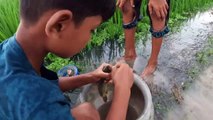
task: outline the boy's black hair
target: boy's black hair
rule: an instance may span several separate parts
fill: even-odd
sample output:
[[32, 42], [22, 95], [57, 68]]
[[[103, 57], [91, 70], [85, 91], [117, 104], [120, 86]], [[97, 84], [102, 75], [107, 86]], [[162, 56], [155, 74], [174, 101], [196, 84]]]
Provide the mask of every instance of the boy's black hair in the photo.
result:
[[74, 22], [77, 24], [81, 22], [87, 17], [92, 16], [100, 15], [101, 16], [103, 21], [105, 21], [110, 18], [113, 14], [115, 10], [115, 0], [21, 0], [20, 7], [21, 18], [23, 19], [29, 23], [36, 23], [42, 15], [46, 12], [50, 10], [61, 10], [66, 9], [72, 11], [73, 15]]

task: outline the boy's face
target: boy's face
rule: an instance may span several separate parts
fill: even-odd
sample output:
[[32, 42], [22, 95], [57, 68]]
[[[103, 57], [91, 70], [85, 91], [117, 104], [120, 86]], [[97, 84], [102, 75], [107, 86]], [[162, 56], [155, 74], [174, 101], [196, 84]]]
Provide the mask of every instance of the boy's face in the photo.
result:
[[74, 28], [70, 25], [68, 29], [64, 31], [64, 41], [63, 45], [60, 46], [62, 50], [64, 47], [63, 53], [68, 54], [64, 56], [67, 57], [69, 57], [74, 55], [81, 51], [86, 45], [91, 38], [92, 32], [95, 29], [101, 24], [102, 18], [99, 16], [92, 16], [94, 17], [89, 17], [85, 18], [85, 19], [79, 26]]
[[102, 21], [102, 17], [100, 16], [96, 16], [86, 17], [77, 27], [75, 24], [72, 20], [72, 15], [62, 15], [61, 19], [60, 17], [59, 17], [56, 23], [53, 24], [53, 28], [45, 28], [48, 30], [45, 30], [47, 34], [48, 39], [47, 40], [47, 46], [50, 52], [54, 53], [59, 56], [62, 57], [66, 57], [64, 58], [70, 57], [76, 54], [82, 50], [86, 45], [89, 40], [90, 40], [92, 32], [95, 29], [100, 25]]

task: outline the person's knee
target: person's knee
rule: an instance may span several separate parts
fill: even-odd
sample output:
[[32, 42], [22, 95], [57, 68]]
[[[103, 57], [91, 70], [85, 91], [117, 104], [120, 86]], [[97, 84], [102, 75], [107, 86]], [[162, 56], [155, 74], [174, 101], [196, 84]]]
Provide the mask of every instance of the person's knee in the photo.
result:
[[71, 112], [74, 114], [75, 114], [75, 118], [78, 120], [78, 119], [81, 120], [100, 120], [100, 117], [98, 112], [94, 106], [92, 104], [88, 103], [84, 103], [80, 105], [73, 109], [76, 109]]
[[152, 22], [153, 23], [159, 23], [164, 24], [166, 20], [166, 18], [158, 18], [156, 14], [152, 14], [151, 16], [150, 14], [150, 19]]

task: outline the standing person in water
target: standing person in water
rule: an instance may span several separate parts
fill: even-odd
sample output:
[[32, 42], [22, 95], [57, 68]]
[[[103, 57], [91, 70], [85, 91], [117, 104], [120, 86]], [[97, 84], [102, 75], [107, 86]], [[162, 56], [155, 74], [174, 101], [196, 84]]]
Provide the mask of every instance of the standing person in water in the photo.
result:
[[71, 77], [57, 77], [56, 73], [45, 68], [43, 64], [45, 56], [49, 53], [53, 53], [64, 58], [68, 58], [76, 54], [82, 50], [90, 39], [92, 31], [98, 27], [103, 22], [109, 19], [114, 13], [116, 5], [114, 0], [20, 0], [20, 23], [15, 35], [0, 44], [0, 119], [3, 120], [80, 120], [99, 120], [100, 118], [98, 111], [90, 103], [84, 103], [77, 106], [70, 106], [69, 102], [64, 98], [62, 92], [82, 86], [89, 83], [97, 83], [101, 78], [112, 79], [115, 87], [114, 90], [112, 104], [107, 116], [107, 120], [125, 120], [127, 111], [128, 104], [131, 92], [130, 91], [133, 84], [133, 73], [131, 68], [125, 63], [117, 63], [112, 69], [112, 73], [104, 73], [102, 70], [106, 64], [101, 65], [99, 68], [91, 72]]
[[[170, 0], [149, 0], [147, 8], [147, 13], [150, 19], [150, 31], [152, 35], [152, 51], [150, 57], [146, 66], [141, 75], [142, 78], [148, 77], [150, 75], [156, 70], [158, 62], [158, 57], [162, 43], [164, 35], [168, 33], [169, 31], [167, 25], [169, 17], [169, 10]], [[136, 58], [135, 43], [135, 37], [136, 27], [139, 20], [140, 22], [140, 8], [142, 0], [118, 0], [117, 3], [122, 12], [123, 18], [123, 25], [125, 36], [125, 54], [124, 56], [125, 60], [133, 60]]]

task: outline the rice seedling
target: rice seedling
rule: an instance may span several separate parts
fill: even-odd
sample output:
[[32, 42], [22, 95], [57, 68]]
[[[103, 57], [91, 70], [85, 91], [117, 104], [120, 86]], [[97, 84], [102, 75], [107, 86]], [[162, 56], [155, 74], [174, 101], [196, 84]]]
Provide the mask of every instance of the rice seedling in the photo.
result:
[[[10, 0], [4, 1], [6, 0], [0, 0], [0, 42], [14, 34], [18, 26], [19, 20], [19, 0]], [[211, 0], [171, 0], [171, 4], [170, 6], [171, 12], [170, 19], [172, 20], [171, 24], [176, 22], [177, 21], [186, 19], [185, 15], [186, 16], [191, 15], [191, 13], [195, 13], [196, 11], [201, 10], [207, 7], [209, 7], [213, 5], [213, 1]], [[122, 35], [122, 17], [121, 13], [119, 9], [117, 9], [113, 17], [106, 23], [101, 26], [97, 32], [95, 32], [92, 38], [92, 41], [90, 45], [101, 45], [104, 41], [109, 39], [112, 40], [119, 38], [119, 35]], [[145, 19], [141, 22], [141, 24], [145, 24], [146, 27], [148, 23], [149, 25], [149, 21], [146, 12], [147, 8], [148, 0], [143, 0], [142, 2], [141, 11], [142, 17], [143, 15]], [[145, 26], [144, 25], [139, 25], [138, 29], [137, 27], [137, 32], [142, 32], [147, 33], [148, 29], [146, 28], [145, 27], [146, 32], [141, 26]], [[140, 34], [143, 35], [145, 34]]]
[[19, 20], [19, 13], [18, 9], [19, 5], [19, 1], [17, 0], [0, 0], [0, 42], [1, 42], [11, 36], [15, 33], [18, 26]]

